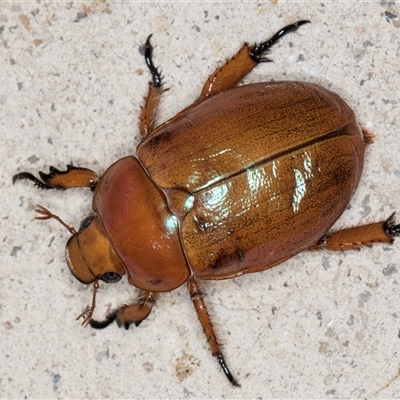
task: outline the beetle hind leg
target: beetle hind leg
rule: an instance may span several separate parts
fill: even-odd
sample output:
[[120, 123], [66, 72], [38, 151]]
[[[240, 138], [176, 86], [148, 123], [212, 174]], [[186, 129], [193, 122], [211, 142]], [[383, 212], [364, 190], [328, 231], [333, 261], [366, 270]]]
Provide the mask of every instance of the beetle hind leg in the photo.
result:
[[279, 39], [288, 33], [295, 30], [302, 25], [311, 22], [306, 20], [302, 20], [285, 27], [280, 30], [269, 39], [261, 44], [249, 46], [246, 42], [242, 47], [237, 54], [216, 70], [209, 77], [204, 85], [197, 102], [200, 102], [216, 94], [224, 91], [230, 88], [236, 84], [242, 79], [256, 66], [261, 62], [272, 61], [263, 56]]
[[230, 372], [227, 366], [219, 344], [211, 322], [210, 317], [208, 313], [199, 284], [195, 280], [192, 276], [188, 281], [188, 288], [190, 295], [192, 301], [206, 337], [212, 351], [212, 355], [216, 357], [225, 375], [230, 382], [234, 386], [240, 386], [239, 384]]
[[157, 296], [155, 292], [151, 292], [142, 290], [139, 294], [137, 302], [130, 305], [125, 305], [107, 315], [106, 319], [103, 321], [91, 320], [89, 324], [92, 328], [101, 329], [105, 328], [113, 322], [116, 321], [118, 326], [128, 329], [132, 323], [136, 326], [139, 326], [142, 321], [148, 317], [153, 307], [156, 303]]
[[394, 212], [387, 220], [379, 222], [341, 230], [324, 236], [313, 245], [308, 248], [308, 250], [317, 250], [321, 249], [341, 251], [353, 249], [359, 249], [363, 247], [369, 247], [376, 243], [392, 243], [395, 237], [400, 236], [400, 224], [396, 224], [394, 216]]

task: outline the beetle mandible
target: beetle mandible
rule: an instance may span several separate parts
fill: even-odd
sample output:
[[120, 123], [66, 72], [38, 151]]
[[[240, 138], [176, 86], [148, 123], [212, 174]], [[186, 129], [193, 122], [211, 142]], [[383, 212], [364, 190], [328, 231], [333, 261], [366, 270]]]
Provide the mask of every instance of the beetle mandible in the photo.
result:
[[[212, 352], [232, 385], [239, 385], [226, 365], [197, 280], [223, 279], [268, 269], [307, 249], [345, 250], [362, 248], [376, 242], [391, 243], [400, 233], [400, 225], [395, 223], [393, 214], [387, 220], [327, 234], [328, 230], [345, 210], [359, 182], [363, 167], [365, 147], [372, 142], [373, 135], [357, 123], [353, 111], [338, 95], [318, 85], [304, 82], [265, 82], [235, 87], [260, 62], [271, 61], [264, 55], [283, 36], [310, 21], [302, 20], [281, 29], [266, 42], [251, 46], [244, 44], [237, 54], [219, 68], [207, 79], [197, 100], [170, 120], [155, 128], [155, 115], [163, 89], [162, 78], [152, 59], [151, 34], [146, 40], [144, 55], [152, 79], [140, 118], [140, 131], [142, 139], [137, 148], [137, 156], [128, 156], [114, 162], [101, 177], [92, 170], [68, 165], [64, 172], [51, 166], [48, 174], [39, 171], [40, 179], [27, 172], [15, 174], [13, 181], [28, 179], [41, 189], [67, 189], [75, 187], [89, 187], [93, 193], [93, 215], [83, 220], [78, 232], [42, 206], [37, 207], [38, 219], [56, 219], [66, 227], [72, 235], [66, 244], [66, 261], [73, 275], [84, 284], [93, 284], [92, 305], [78, 317], [95, 328], [104, 328], [115, 320], [127, 329], [133, 323], [137, 326], [150, 314], [159, 292], [171, 291], [186, 283], [190, 296]], [[101, 322], [92, 319], [99, 282], [116, 283], [126, 274], [130, 283], [139, 289], [137, 302], [117, 308]]]

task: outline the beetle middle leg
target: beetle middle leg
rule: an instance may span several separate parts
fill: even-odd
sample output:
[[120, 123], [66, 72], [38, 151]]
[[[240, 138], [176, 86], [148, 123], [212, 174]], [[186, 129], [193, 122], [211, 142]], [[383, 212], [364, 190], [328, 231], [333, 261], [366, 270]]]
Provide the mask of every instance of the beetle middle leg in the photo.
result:
[[321, 249], [332, 250], [342, 250], [359, 249], [366, 246], [369, 247], [375, 243], [392, 243], [395, 237], [400, 235], [400, 224], [395, 224], [394, 213], [386, 220], [379, 222], [341, 230], [325, 235], [314, 244], [307, 249], [310, 250], [317, 250]]
[[213, 357], [216, 357], [219, 363], [222, 368], [225, 375], [232, 385], [236, 386], [240, 386], [236, 380], [232, 375], [229, 370], [226, 364], [215, 334], [203, 297], [201, 290], [198, 283], [196, 282], [194, 277], [191, 277], [187, 282], [190, 295], [192, 301], [206, 337], [211, 349]]
[[202, 101], [216, 94], [224, 91], [235, 85], [242, 79], [256, 66], [261, 62], [269, 62], [270, 60], [264, 56], [273, 45], [284, 35], [296, 29], [302, 25], [311, 22], [306, 20], [302, 20], [285, 27], [280, 30], [269, 39], [261, 44], [250, 46], [246, 43], [242, 46], [238, 53], [211, 74], [204, 85], [197, 102]]
[[137, 302], [130, 305], [125, 305], [114, 311], [109, 314], [104, 321], [90, 320], [89, 324], [93, 328], [98, 329], [102, 329], [106, 327], [116, 320], [117, 324], [120, 328], [122, 325], [125, 329], [129, 329], [129, 326], [133, 323], [138, 327], [142, 321], [148, 317], [153, 307], [156, 303], [157, 293], [148, 291], [142, 290], [139, 293]]

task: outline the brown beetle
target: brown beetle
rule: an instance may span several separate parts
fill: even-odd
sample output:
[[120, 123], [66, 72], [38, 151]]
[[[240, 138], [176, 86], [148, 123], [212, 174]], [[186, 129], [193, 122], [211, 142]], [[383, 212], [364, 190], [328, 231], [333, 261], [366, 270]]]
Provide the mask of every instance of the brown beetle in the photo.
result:
[[[166, 122], [155, 128], [155, 114], [163, 88], [160, 74], [153, 64], [150, 35], [145, 46], [145, 59], [152, 76], [148, 94], [140, 119], [140, 131], [143, 138], [137, 149], [137, 157], [128, 156], [112, 164], [101, 177], [91, 170], [68, 165], [65, 172], [50, 166], [50, 174], [39, 172], [41, 180], [26, 172], [15, 175], [12, 180], [29, 179], [42, 189], [66, 189], [74, 187], [88, 187], [94, 192], [93, 205], [94, 214], [83, 221], [78, 232], [40, 205], [37, 219], [57, 219], [73, 234], [66, 246], [67, 263], [74, 276], [84, 284], [95, 284], [92, 305], [77, 318], [84, 317], [84, 324], [101, 329], [114, 321], [128, 328], [133, 322], [137, 326], [149, 315], [159, 292], [171, 291], [187, 282], [190, 296], [212, 351], [230, 382], [237, 385], [225, 362], [210, 320], [197, 279], [224, 279], [271, 268], [305, 249], [347, 250], [360, 248], [376, 242], [391, 243], [400, 233], [400, 225], [395, 224], [393, 215], [385, 221], [325, 234], [345, 210], [357, 186], [362, 172], [366, 144], [372, 142], [372, 134], [359, 126], [351, 109], [338, 95], [318, 85], [301, 82], [266, 82], [237, 87], [233, 87], [260, 62], [270, 61], [263, 56], [283, 35], [310, 21], [300, 21], [282, 29], [264, 43], [252, 46], [244, 45], [237, 54], [208, 78], [197, 101]], [[109, 284], [118, 282], [125, 273], [132, 285], [140, 289], [137, 302], [117, 309], [101, 323], [92, 319], [99, 279]]]

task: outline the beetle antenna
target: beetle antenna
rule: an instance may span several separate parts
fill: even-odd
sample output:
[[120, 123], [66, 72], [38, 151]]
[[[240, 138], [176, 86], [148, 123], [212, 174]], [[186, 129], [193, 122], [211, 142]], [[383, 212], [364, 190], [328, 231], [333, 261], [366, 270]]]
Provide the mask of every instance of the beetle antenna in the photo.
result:
[[37, 207], [35, 210], [35, 212], [40, 215], [35, 217], [35, 219], [39, 220], [43, 220], [54, 219], [56, 220], [64, 226], [72, 235], [76, 234], [76, 230], [72, 227], [66, 224], [61, 218], [54, 214], [44, 207], [40, 205], [37, 205]]
[[268, 40], [258, 45], [254, 45], [250, 51], [250, 55], [255, 61], [260, 62], [270, 62], [273, 61], [261, 55], [275, 44], [279, 39], [288, 33], [295, 30], [302, 25], [309, 23], [312, 21], [306, 20], [302, 20], [287, 26], [283, 28], [276, 33]]
[[94, 281], [93, 288], [92, 305], [88, 308], [77, 317], [76, 320], [79, 320], [82, 316], [84, 319], [82, 323], [81, 326], [86, 327], [91, 322], [96, 304], [96, 295], [99, 288], [99, 284], [97, 279]]

